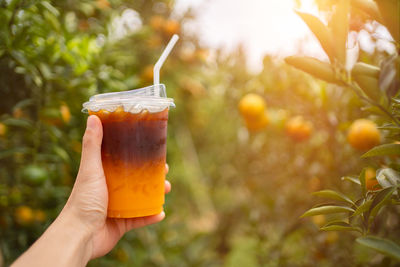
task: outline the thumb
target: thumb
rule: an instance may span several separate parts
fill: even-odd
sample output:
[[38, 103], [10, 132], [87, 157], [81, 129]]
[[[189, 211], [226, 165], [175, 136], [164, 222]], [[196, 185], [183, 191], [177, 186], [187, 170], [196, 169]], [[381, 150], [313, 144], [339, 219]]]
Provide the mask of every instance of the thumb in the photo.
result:
[[102, 170], [101, 152], [101, 148], [103, 133], [102, 125], [100, 120], [96, 115], [92, 115], [88, 117], [86, 130], [83, 139], [82, 149], [82, 153], [80, 167], [80, 171], [85, 173], [100, 170]]

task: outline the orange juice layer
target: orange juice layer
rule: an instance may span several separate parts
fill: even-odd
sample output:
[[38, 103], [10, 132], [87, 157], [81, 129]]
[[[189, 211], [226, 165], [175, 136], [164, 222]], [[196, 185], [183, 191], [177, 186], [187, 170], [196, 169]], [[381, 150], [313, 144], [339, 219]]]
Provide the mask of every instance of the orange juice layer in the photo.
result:
[[107, 185], [109, 194], [108, 211], [108, 217], [138, 217], [147, 216], [160, 213], [163, 209], [162, 206], [164, 203], [165, 163], [164, 159], [158, 162], [150, 162], [143, 164], [141, 168], [132, 168], [129, 166], [123, 166], [127, 163], [115, 164], [109, 162], [106, 157], [103, 157], [103, 165], [107, 181]]

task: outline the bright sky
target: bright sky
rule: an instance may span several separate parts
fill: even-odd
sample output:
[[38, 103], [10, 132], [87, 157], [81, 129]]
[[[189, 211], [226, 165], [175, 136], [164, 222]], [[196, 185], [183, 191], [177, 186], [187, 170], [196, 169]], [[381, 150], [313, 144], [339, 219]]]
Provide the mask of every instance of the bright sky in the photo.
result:
[[[177, 13], [191, 6], [197, 14], [197, 18], [193, 25], [188, 25], [190, 29], [198, 31], [201, 40], [206, 44], [212, 47], [222, 47], [229, 50], [235, 47], [240, 43], [244, 44], [249, 60], [249, 66], [252, 70], [257, 71], [261, 69], [263, 55], [267, 53], [282, 57], [293, 54], [299, 53], [299, 40], [306, 40], [307, 45], [303, 46], [302, 53], [311, 56], [319, 57], [323, 59], [325, 56], [318, 42], [304, 23], [294, 12], [295, 5], [294, 0], [176, 0], [177, 8]], [[314, 14], [318, 14], [316, 9], [313, 5], [311, 0], [302, 0], [302, 10]]]

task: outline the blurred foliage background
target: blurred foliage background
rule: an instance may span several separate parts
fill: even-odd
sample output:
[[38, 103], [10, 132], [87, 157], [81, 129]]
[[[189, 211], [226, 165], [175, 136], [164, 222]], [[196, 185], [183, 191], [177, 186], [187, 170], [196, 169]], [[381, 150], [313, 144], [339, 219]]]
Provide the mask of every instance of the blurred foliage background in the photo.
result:
[[[351, 90], [316, 79], [291, 67], [271, 56], [265, 56], [263, 70], [255, 75], [246, 69], [246, 54], [240, 46], [232, 53], [211, 49], [201, 44], [195, 34], [185, 31], [185, 23], [195, 18], [190, 9], [184, 14], [174, 14], [174, 1], [141, 0], [137, 1], [102, 0], [90, 1], [44, 1], [2, 0], [0, 4], [0, 250], [3, 264], [8, 265], [34, 242], [59, 213], [71, 190], [79, 165], [82, 136], [87, 116], [81, 112], [82, 105], [92, 94], [138, 88], [152, 84], [152, 66], [173, 34], [178, 33], [181, 39], [161, 70], [161, 81], [166, 84], [168, 96], [174, 98], [177, 107], [170, 112], [167, 160], [170, 166], [168, 177], [174, 188], [166, 198], [166, 219], [160, 224], [133, 231], [125, 236], [108, 256], [91, 261], [88, 266], [336, 266], [385, 266], [384, 257], [353, 242], [356, 236], [318, 231], [330, 215], [298, 219], [316, 200], [308, 193], [327, 188], [341, 190], [352, 196], [359, 192], [357, 185], [341, 182], [341, 176], [358, 173], [366, 166], [379, 167], [369, 159], [359, 159], [362, 153], [352, 148], [346, 141], [349, 126], [356, 119], [369, 116], [360, 99]], [[386, 52], [379, 51], [369, 54], [360, 50], [362, 61], [371, 63]], [[262, 109], [263, 123], [255, 124], [245, 116]], [[390, 228], [399, 227], [399, 216], [393, 216]], [[397, 230], [391, 238], [398, 241], [400, 234]], [[255, 96], [246, 102], [244, 96], [249, 94]], [[354, 30], [360, 30], [362, 20]]]

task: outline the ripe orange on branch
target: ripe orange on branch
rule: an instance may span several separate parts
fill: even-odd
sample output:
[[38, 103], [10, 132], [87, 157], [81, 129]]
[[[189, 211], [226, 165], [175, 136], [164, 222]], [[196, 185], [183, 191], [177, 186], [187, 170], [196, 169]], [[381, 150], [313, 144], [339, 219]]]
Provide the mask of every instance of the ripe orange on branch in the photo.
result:
[[255, 119], [253, 119], [249, 118], [245, 119], [246, 128], [250, 131], [254, 131], [253, 132], [261, 130], [267, 126], [269, 122], [269, 120], [267, 112], [264, 112], [259, 118]]
[[22, 225], [26, 225], [32, 223], [34, 219], [34, 213], [32, 209], [30, 207], [26, 206], [20, 206], [15, 210], [15, 214], [14, 215], [17, 222]]
[[326, 220], [325, 215], [319, 214], [321, 215], [316, 215], [312, 217], [312, 221], [317, 227], [321, 227], [325, 225], [326, 224]]
[[266, 104], [264, 99], [262, 97], [258, 95], [253, 93], [249, 93], [242, 98], [239, 103], [239, 110], [242, 116], [247, 119], [256, 119], [262, 116], [263, 115], [266, 108]]
[[152, 65], [146, 65], [140, 75], [141, 81], [145, 84], [153, 82], [153, 70], [154, 66]]
[[242, 98], [239, 103], [239, 110], [241, 114], [245, 121], [246, 126], [249, 131], [258, 131], [264, 128], [268, 124], [269, 120], [268, 115], [266, 111], [266, 105], [265, 101], [262, 97], [258, 95], [253, 93], [249, 93]]
[[295, 141], [297, 142], [301, 142], [305, 141], [309, 139], [313, 130], [313, 127], [311, 123], [303, 118], [302, 116], [297, 116], [292, 118], [287, 122], [286, 127], [286, 134]]
[[60, 112], [62, 119], [64, 122], [65, 123], [69, 123], [71, 118], [71, 114], [69, 108], [66, 104], [62, 104], [60, 107]]
[[0, 136], [5, 136], [7, 132], [7, 126], [5, 124], [1, 123], [0, 124]]
[[365, 186], [368, 191], [375, 191], [381, 189], [379, 183], [376, 178], [376, 172], [374, 168], [368, 167], [365, 172]]
[[180, 25], [178, 21], [169, 19], [171, 20], [167, 20], [163, 26], [163, 30], [166, 35], [168, 36], [172, 36], [174, 34], [178, 34], [180, 30]]
[[376, 125], [373, 121], [366, 119], [359, 119], [354, 121], [350, 127], [347, 138], [348, 141], [353, 148], [363, 151], [368, 150], [372, 148], [380, 143], [381, 136], [379, 131]]

